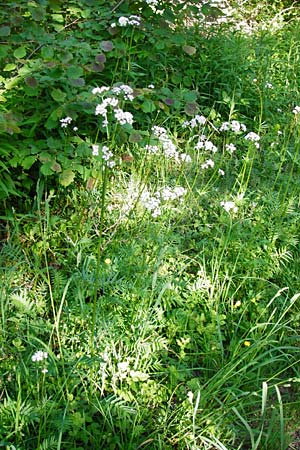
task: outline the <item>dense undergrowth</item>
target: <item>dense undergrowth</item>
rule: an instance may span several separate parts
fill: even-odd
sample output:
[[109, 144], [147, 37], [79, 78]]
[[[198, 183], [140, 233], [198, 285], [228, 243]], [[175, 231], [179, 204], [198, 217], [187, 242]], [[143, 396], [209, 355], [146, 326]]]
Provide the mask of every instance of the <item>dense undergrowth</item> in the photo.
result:
[[297, 427], [299, 396], [300, 257], [299, 252], [300, 189], [299, 182], [300, 58], [298, 7], [287, 2], [189, 3], [154, 1], [78, 1], [43, 0], [28, 2], [7, 1], [1, 4], [0, 149], [0, 197], [1, 201], [0, 284], [0, 446], [9, 450], [96, 449], [287, 450]]

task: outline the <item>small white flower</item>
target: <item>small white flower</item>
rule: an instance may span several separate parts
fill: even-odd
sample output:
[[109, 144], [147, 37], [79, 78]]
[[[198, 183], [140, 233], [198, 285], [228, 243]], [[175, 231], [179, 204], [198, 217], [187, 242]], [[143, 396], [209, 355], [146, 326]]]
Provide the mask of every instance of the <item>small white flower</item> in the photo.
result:
[[92, 145], [92, 155], [94, 156], [98, 156], [99, 154], [99, 145]]
[[201, 168], [204, 169], [213, 168], [214, 166], [214, 161], [210, 159], [201, 164]]
[[104, 92], [110, 91], [108, 90], [111, 88], [104, 86], [100, 87], [93, 88], [92, 93], [92, 94], [96, 95], [97, 94], [102, 94]]
[[268, 82], [265, 84], [265, 87], [269, 89], [273, 89], [273, 87], [272, 83]]
[[239, 210], [233, 201], [225, 201], [227, 202], [221, 201], [220, 204], [224, 209], [227, 212], [233, 211], [235, 213]]
[[114, 113], [115, 115], [116, 120], [122, 125], [128, 124], [132, 125], [133, 123], [133, 115], [129, 112], [125, 112], [121, 109], [116, 109]]
[[219, 168], [218, 173], [219, 175], [224, 176], [225, 174], [224, 170], [220, 169]]
[[33, 362], [39, 362], [43, 361], [43, 360], [48, 358], [48, 353], [40, 350], [36, 352], [32, 355], [32, 357], [31, 358]]
[[61, 126], [62, 128], [66, 128], [70, 123], [71, 125], [72, 119], [71, 117], [67, 117], [65, 118], [60, 120]]
[[234, 119], [231, 123], [231, 127], [232, 131], [236, 132], [237, 134], [240, 131], [241, 127], [241, 126], [240, 122], [239, 122], [235, 120]]
[[164, 127], [154, 126], [153, 125], [152, 130], [153, 134], [157, 137], [160, 137], [164, 135], [167, 136], [167, 131]]
[[300, 110], [300, 107], [299, 106], [295, 106], [292, 112], [294, 112], [292, 113], [296, 115], [299, 114]]
[[205, 150], [212, 151], [214, 153], [218, 152], [217, 151], [217, 147], [210, 141], [206, 141], [204, 144]]
[[190, 391], [187, 393], [187, 397], [190, 404], [193, 405], [193, 398], [194, 396], [192, 391]]
[[74, 132], [78, 131], [78, 127], [74, 126], [76, 127], [73, 127], [73, 131], [76, 131]]
[[118, 20], [119, 25], [122, 27], [127, 25], [129, 21], [127, 17], [121, 16]]
[[228, 144], [225, 145], [226, 150], [232, 154], [233, 154], [236, 149], [235, 145], [232, 143]]
[[157, 154], [159, 151], [159, 147], [156, 145], [145, 145], [144, 149], [150, 154]]
[[48, 369], [46, 368], [44, 368], [40, 371], [44, 374], [48, 373]]
[[155, 86], [153, 84], [149, 84], [148, 87], [150, 89], [155, 89]]
[[228, 122], [223, 122], [223, 123], [220, 128], [219, 130], [222, 131], [226, 131], [230, 130], [230, 123]]
[[185, 153], [182, 153], [181, 155], [180, 153], [180, 157], [181, 161], [187, 163], [191, 163], [192, 161], [192, 160], [191, 156]]
[[207, 119], [202, 115], [197, 115], [189, 121], [185, 121], [182, 125], [184, 129], [185, 128], [188, 126], [189, 126], [192, 128], [196, 128], [194, 127], [200, 126], [205, 124]]
[[260, 140], [260, 136], [257, 134], [253, 132], [249, 132], [245, 137], [245, 139], [253, 142], [258, 142]]
[[123, 94], [124, 95], [124, 99], [132, 101], [134, 98], [133, 94], [133, 90], [130, 86], [123, 84], [122, 85], [113, 87], [112, 89], [112, 93], [118, 96], [119, 95]]

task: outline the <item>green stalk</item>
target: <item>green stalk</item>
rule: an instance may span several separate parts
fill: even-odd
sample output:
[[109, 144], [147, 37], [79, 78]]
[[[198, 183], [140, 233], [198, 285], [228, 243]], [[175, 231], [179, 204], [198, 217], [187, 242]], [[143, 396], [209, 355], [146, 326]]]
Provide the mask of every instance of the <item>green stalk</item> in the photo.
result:
[[93, 303], [92, 322], [90, 346], [90, 351], [92, 355], [94, 352], [94, 346], [95, 342], [94, 341], [96, 322], [97, 314], [97, 304], [98, 292], [100, 285], [99, 280], [100, 282], [100, 277], [99, 277], [101, 265], [102, 248], [103, 238], [103, 233], [105, 213], [105, 197], [107, 188], [108, 180], [108, 170], [107, 166], [105, 166], [103, 175], [101, 195], [101, 212], [100, 219], [99, 234], [97, 250], [97, 261], [95, 275], [95, 283], [93, 295]]

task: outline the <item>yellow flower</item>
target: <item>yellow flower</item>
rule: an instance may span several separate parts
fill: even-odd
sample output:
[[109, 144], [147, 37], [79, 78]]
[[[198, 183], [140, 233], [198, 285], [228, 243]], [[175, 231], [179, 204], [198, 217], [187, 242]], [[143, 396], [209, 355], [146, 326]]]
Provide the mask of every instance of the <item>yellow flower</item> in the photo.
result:
[[104, 262], [106, 265], [110, 265], [111, 263], [111, 259], [110, 258], [106, 258], [104, 261]]
[[241, 301], [239, 300], [234, 304], [234, 308], [237, 308], [241, 306]]
[[251, 344], [251, 342], [246, 340], [245, 342], [244, 340], [244, 346], [249, 347]]

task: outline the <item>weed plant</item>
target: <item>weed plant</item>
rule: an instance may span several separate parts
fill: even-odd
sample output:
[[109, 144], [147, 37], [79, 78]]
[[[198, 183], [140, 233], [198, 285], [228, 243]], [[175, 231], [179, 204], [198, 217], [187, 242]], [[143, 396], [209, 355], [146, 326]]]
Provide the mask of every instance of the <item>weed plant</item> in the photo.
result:
[[300, 260], [299, 255], [299, 35], [298, 6], [277, 1], [264, 13], [257, 2], [192, 2], [184, 8], [181, 2], [147, 1], [96, 2], [92, 0], [62, 2], [47, 0], [39, 2], [6, 2], [1, 10], [1, 37], [0, 170], [1, 215], [0, 220], [0, 447], [11, 450], [81, 449], [158, 450], [287, 450], [297, 425], [291, 419], [299, 407]]

